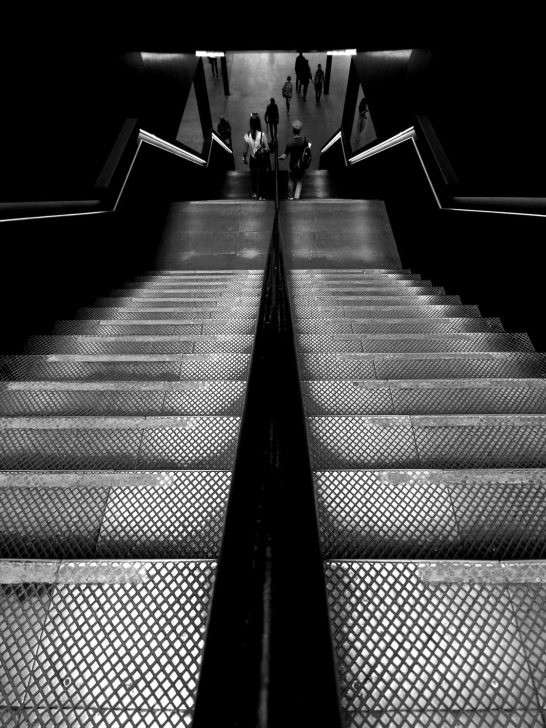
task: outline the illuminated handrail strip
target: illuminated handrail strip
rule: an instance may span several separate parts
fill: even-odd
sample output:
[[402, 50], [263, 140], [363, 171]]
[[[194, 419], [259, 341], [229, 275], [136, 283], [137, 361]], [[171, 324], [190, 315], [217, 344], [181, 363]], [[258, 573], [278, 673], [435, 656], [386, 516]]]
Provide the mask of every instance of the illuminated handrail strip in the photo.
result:
[[334, 143], [340, 139], [341, 139], [341, 130], [339, 130], [325, 145], [321, 150], [321, 154], [327, 151]]
[[373, 156], [412, 138], [416, 137], [415, 127], [409, 127], [409, 128], [399, 133], [380, 143], [353, 156], [348, 159], [348, 164], [351, 165]]
[[139, 141], [144, 142], [180, 157], [181, 157], [199, 166], [206, 166], [207, 162], [204, 158], [181, 148], [162, 139], [146, 131], [141, 129], [138, 136]]

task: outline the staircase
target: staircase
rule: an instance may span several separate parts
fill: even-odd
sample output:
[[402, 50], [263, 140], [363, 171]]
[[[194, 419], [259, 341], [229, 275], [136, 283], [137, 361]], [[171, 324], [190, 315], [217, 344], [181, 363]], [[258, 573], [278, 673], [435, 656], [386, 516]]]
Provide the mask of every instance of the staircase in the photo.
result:
[[262, 283], [261, 271], [195, 270], [162, 270], [137, 278], [81, 312], [77, 320], [59, 321], [52, 335], [31, 336], [23, 354], [2, 357], [0, 391], [0, 725], [5, 726], [183, 726], [191, 723], [208, 613], [240, 425]]
[[312, 470], [314, 479], [331, 624], [340, 682], [341, 705], [346, 727], [369, 726], [546, 726], [546, 572], [543, 560], [546, 554], [546, 355], [536, 353], [526, 334], [505, 332], [499, 320], [482, 318], [478, 310], [402, 269], [301, 269], [291, 271], [291, 296]]

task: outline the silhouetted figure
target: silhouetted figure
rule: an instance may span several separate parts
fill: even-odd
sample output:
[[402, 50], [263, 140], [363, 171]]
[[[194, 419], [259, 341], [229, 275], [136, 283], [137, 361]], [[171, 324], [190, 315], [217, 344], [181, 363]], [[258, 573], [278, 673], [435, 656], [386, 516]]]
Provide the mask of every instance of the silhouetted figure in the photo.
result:
[[212, 72], [214, 78], [218, 78], [219, 76], [218, 65], [218, 61], [217, 57], [208, 57], [208, 60], [211, 66]]
[[306, 97], [309, 84], [312, 79], [312, 75], [309, 63], [305, 58], [303, 70], [301, 78], [302, 98], [303, 101], [306, 101]]
[[257, 198], [263, 201], [264, 173], [270, 152], [266, 134], [261, 129], [261, 123], [258, 113], [253, 113], [250, 118], [249, 125], [249, 132], [244, 136], [245, 148], [243, 155], [243, 161], [247, 165], [247, 157], [250, 170], [252, 195], [251, 193], [252, 200]]
[[217, 128], [218, 133], [221, 139], [232, 149], [232, 135], [231, 126], [228, 120], [224, 116], [220, 116], [219, 122]]
[[279, 121], [279, 109], [276, 103], [274, 98], [270, 98], [270, 104], [267, 106], [265, 114], [264, 119], [268, 127], [271, 141], [276, 143], [277, 139], [277, 129]]
[[320, 63], [318, 67], [314, 77], [314, 83], [316, 100], [316, 104], [319, 105], [323, 89], [325, 75]]
[[359, 112], [359, 116], [357, 121], [355, 141], [357, 145], [360, 141], [360, 137], [364, 129], [366, 123], [368, 108], [367, 103], [365, 98], [363, 97], [360, 102], [358, 108]]
[[292, 96], [293, 90], [293, 86], [291, 82], [291, 76], [288, 76], [286, 81], [282, 88], [282, 94], [285, 99], [286, 103], [286, 108], [288, 115], [290, 112], [290, 104]]
[[296, 85], [296, 92], [299, 93], [301, 89], [302, 81], [304, 75], [305, 69], [306, 60], [301, 51], [300, 52], [296, 59], [295, 65]]
[[300, 198], [303, 180], [305, 174], [304, 170], [299, 168], [298, 163], [302, 155], [304, 149], [307, 145], [307, 141], [301, 137], [302, 122], [296, 119], [292, 125], [293, 136], [291, 141], [286, 145], [285, 152], [279, 156], [279, 160], [285, 160], [289, 155], [289, 166], [288, 199], [291, 200]]

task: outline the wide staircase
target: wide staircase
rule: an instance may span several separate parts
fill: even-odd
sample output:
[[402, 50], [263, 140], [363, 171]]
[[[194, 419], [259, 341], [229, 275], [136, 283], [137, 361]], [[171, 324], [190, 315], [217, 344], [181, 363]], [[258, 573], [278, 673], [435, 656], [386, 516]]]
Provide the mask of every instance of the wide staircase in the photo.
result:
[[159, 271], [135, 279], [80, 313], [78, 320], [59, 321], [53, 334], [31, 337], [23, 354], [3, 357], [0, 363], [0, 599], [0, 725], [5, 726], [176, 726], [191, 724], [208, 615], [238, 439], [263, 277], [262, 271]]
[[540, 560], [546, 556], [546, 355], [536, 353], [526, 334], [505, 332], [499, 320], [481, 317], [479, 310], [403, 269], [299, 269], [291, 272], [292, 305], [332, 631], [340, 683], [341, 705], [346, 726], [543, 726], [546, 703], [546, 566]]

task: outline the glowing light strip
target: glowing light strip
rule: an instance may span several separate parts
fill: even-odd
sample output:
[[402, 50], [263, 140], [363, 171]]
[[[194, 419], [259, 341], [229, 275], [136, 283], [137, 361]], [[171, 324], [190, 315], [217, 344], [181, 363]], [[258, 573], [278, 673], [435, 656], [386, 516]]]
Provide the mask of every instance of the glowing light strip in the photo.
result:
[[337, 140], [341, 138], [341, 131], [340, 129], [332, 138], [321, 150], [321, 154], [328, 150]]
[[345, 49], [343, 50], [331, 50], [326, 52], [326, 55], [333, 56], [353, 56], [357, 54], [357, 50], [355, 49]]
[[414, 127], [411, 127], [378, 144], [373, 147], [362, 152], [352, 157], [348, 161], [349, 164], [354, 164], [359, 162], [376, 154], [416, 136]]
[[219, 58], [225, 57], [225, 53], [220, 51], [195, 51], [195, 55], [198, 57]]
[[155, 146], [185, 159], [199, 166], [205, 166], [206, 162], [203, 158], [167, 142], [144, 130], [140, 130], [138, 136], [139, 140], [146, 142], [153, 146]]
[[221, 146], [228, 152], [233, 155], [233, 152], [221, 139], [213, 130], [212, 135], [212, 139], [218, 143]]
[[82, 212], [66, 213], [60, 213], [48, 215], [39, 215], [22, 217], [8, 218], [0, 218], [0, 223], [7, 222], [48, 219], [61, 218], [78, 216], [84, 216], [102, 214], [111, 213], [113, 210], [108, 209], [106, 210], [102, 210]]

